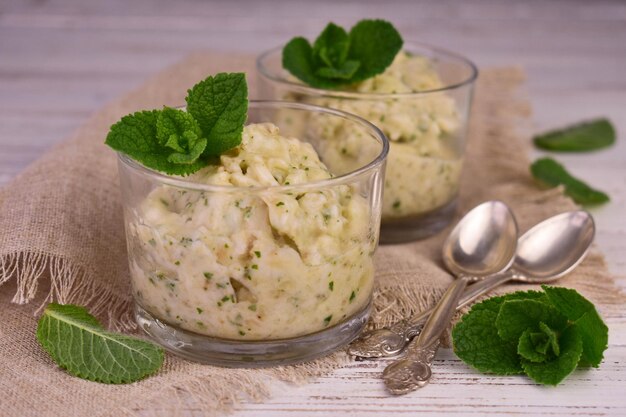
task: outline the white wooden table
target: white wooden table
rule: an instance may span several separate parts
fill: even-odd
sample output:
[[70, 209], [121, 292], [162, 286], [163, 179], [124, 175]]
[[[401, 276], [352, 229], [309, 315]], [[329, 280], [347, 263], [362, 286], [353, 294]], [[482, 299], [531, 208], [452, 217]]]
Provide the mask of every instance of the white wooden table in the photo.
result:
[[[597, 240], [622, 288], [626, 287], [626, 134], [626, 2], [594, 1], [392, 1], [228, 1], [112, 0], [100, 1], [78, 0], [0, 0], [0, 185], [7, 182], [23, 168], [63, 138], [103, 104], [140, 83], [147, 76], [179, 60], [189, 52], [199, 49], [257, 52], [276, 45], [297, 34], [313, 36], [330, 20], [349, 26], [361, 17], [382, 17], [394, 22], [407, 39], [417, 39], [461, 52], [475, 60], [479, 66], [520, 64], [529, 72], [528, 88], [534, 109], [534, 127], [538, 131], [598, 116], [608, 116], [614, 123], [620, 136], [614, 148], [592, 154], [557, 157], [575, 174], [611, 194], [612, 203], [592, 210], [599, 228]], [[236, 416], [292, 416], [431, 415], [626, 415], [626, 312], [605, 316], [610, 328], [610, 346], [600, 370], [576, 373], [557, 389], [537, 387], [521, 377], [489, 377], [472, 372], [449, 351], [440, 351], [435, 364], [437, 373], [427, 389], [398, 399], [386, 396], [379, 378], [384, 365], [375, 363], [354, 364], [302, 387], [276, 385], [274, 398], [262, 404], [241, 404]]]

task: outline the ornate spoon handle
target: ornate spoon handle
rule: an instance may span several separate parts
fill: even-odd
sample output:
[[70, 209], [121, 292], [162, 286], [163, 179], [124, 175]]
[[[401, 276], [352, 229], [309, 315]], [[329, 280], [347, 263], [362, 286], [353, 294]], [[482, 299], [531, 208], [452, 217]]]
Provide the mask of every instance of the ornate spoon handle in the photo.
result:
[[389, 392], [396, 395], [406, 394], [427, 384], [432, 374], [431, 369], [431, 364], [440, 343], [440, 337], [447, 327], [455, 311], [459, 301], [467, 284], [467, 278], [459, 277], [448, 289], [434, 309], [431, 315], [426, 322], [419, 336], [409, 343], [405, 358], [394, 362], [385, 368], [383, 375], [383, 380]]
[[433, 310], [431, 309], [421, 313], [410, 321], [408, 320], [402, 320], [388, 327], [365, 332], [348, 346], [348, 353], [356, 358], [356, 360], [361, 360], [393, 356], [397, 355], [403, 351], [408, 342], [421, 332], [423, 327], [423, 323]]
[[[400, 321], [387, 328], [383, 328], [365, 332], [359, 338], [352, 342], [348, 349], [348, 353], [359, 360], [395, 356], [402, 352], [409, 341], [421, 332], [423, 325], [426, 320], [432, 313], [434, 309], [428, 309], [408, 319]], [[517, 277], [516, 273], [512, 271], [508, 271], [503, 273], [489, 276], [467, 287], [458, 305], [457, 309], [462, 308], [480, 296], [488, 292], [494, 288], [508, 281]]]

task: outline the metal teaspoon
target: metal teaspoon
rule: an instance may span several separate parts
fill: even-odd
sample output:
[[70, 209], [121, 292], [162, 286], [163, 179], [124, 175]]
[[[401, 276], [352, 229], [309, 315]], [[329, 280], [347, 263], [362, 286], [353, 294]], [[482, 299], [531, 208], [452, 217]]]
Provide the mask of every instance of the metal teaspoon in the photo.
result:
[[514, 261], [517, 243], [517, 224], [508, 206], [498, 201], [489, 201], [476, 207], [463, 217], [446, 240], [443, 251], [444, 262], [450, 271], [459, 277], [448, 289], [435, 307], [419, 336], [410, 343], [404, 358], [389, 365], [383, 372], [383, 379], [388, 390], [393, 394], [404, 394], [426, 385], [432, 375], [431, 364], [440, 343], [440, 338], [450, 322], [467, 283], [473, 277], [484, 276], [508, 269]]

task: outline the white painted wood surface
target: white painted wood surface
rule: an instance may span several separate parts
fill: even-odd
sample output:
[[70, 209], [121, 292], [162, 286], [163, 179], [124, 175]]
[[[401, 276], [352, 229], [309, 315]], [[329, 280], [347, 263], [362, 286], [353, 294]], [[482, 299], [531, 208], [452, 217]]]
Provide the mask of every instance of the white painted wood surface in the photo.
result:
[[[591, 154], [557, 157], [574, 173], [611, 194], [612, 203], [592, 210], [599, 227], [597, 240], [622, 288], [626, 287], [626, 139], [626, 2], [612, 1], [348, 1], [271, 1], [65, 0], [0, 0], [0, 185], [9, 181], [14, 175], [62, 139], [103, 104], [140, 83], [145, 78], [197, 49], [210, 49], [257, 52], [276, 45], [297, 34], [313, 36], [330, 20], [348, 25], [363, 17], [380, 17], [394, 21], [407, 39], [417, 39], [461, 52], [475, 60], [479, 66], [518, 64], [528, 71], [528, 92], [534, 107], [533, 126], [538, 131], [598, 116], [608, 116], [614, 123], [620, 136], [615, 147]], [[521, 377], [489, 377], [472, 372], [449, 351], [441, 351], [435, 363], [436, 373], [430, 385], [421, 391], [398, 399], [386, 396], [379, 378], [384, 364], [356, 363], [300, 388], [276, 383], [274, 399], [261, 404], [243, 403], [235, 414], [239, 416], [346, 416], [431, 415], [626, 415], [626, 312], [620, 311], [605, 316], [610, 326], [610, 346], [600, 370], [577, 372], [557, 389], [537, 387]]]

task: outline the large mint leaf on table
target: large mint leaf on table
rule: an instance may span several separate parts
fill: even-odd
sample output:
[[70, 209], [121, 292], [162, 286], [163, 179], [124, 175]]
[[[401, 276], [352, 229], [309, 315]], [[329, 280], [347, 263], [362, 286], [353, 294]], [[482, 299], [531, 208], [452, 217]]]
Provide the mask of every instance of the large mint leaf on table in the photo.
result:
[[187, 112], [172, 108], [166, 107], [158, 114], [156, 127], [157, 137], [160, 144], [175, 151], [168, 156], [168, 161], [179, 164], [190, 164], [196, 161], [200, 156], [206, 147], [207, 141], [205, 138], [201, 137], [202, 133], [198, 124], [194, 118]]
[[243, 127], [247, 117], [248, 103], [248, 91], [244, 73], [221, 73], [209, 77], [195, 85], [189, 90], [186, 98], [187, 110], [199, 124], [203, 137], [207, 139], [207, 145], [203, 152], [204, 156], [216, 156], [239, 145], [242, 137]]
[[161, 367], [164, 357], [163, 350], [154, 344], [134, 337], [106, 331], [99, 322], [82, 307], [51, 303], [46, 308], [38, 324], [36, 337], [42, 346], [59, 366], [65, 369], [71, 374], [87, 380], [113, 384], [131, 383], [154, 373]]
[[615, 142], [616, 136], [614, 128], [608, 119], [603, 118], [573, 125], [564, 129], [554, 130], [534, 137], [534, 142], [537, 147], [544, 149], [553, 151], [574, 152], [581, 152], [599, 149], [610, 146]]
[[187, 175], [196, 171], [203, 167], [207, 163], [197, 160], [191, 163], [179, 164], [172, 163], [169, 158], [175, 152], [172, 148], [162, 145], [157, 138], [157, 121], [162, 111], [156, 110], [142, 111], [125, 116], [111, 127], [106, 139], [105, 143], [112, 148], [127, 155], [147, 167], [173, 175]]
[[574, 290], [558, 287], [542, 286], [550, 302], [563, 314], [572, 322], [577, 326], [583, 345], [583, 352], [581, 358], [581, 365], [589, 365], [594, 367], [598, 367], [603, 358], [603, 353], [606, 349], [608, 345], [608, 328], [598, 313], [594, 305]]
[[351, 30], [349, 34], [350, 42], [350, 49], [348, 55], [348, 59], [357, 60], [360, 62], [359, 68], [351, 79], [351, 82], [361, 81], [370, 78], [383, 72], [393, 61], [398, 52], [402, 49], [403, 41], [401, 36], [391, 23], [383, 20], [362, 20], [355, 25]]
[[542, 158], [535, 161], [531, 166], [531, 172], [534, 177], [547, 185], [552, 186], [564, 185], [566, 194], [570, 196], [576, 202], [580, 204], [599, 204], [609, 201], [608, 195], [601, 191], [595, 190], [585, 183], [572, 176], [563, 166], [551, 158]]
[[580, 360], [583, 349], [582, 339], [578, 331], [577, 326], [571, 325], [564, 330], [559, 338], [560, 354], [540, 363], [531, 361], [524, 358], [521, 359], [522, 367], [527, 375], [536, 382], [548, 385], [556, 385], [562, 381], [568, 375], [575, 370]]

